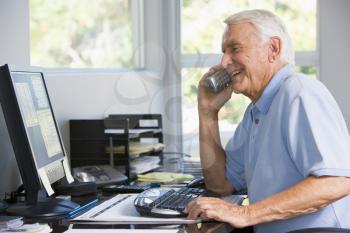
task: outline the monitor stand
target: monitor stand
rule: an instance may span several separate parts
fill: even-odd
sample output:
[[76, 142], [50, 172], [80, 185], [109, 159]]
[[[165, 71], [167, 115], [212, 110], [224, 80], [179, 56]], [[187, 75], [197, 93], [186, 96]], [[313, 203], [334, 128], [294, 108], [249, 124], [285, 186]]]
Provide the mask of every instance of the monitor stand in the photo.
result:
[[56, 217], [65, 215], [80, 206], [78, 204], [71, 201], [67, 200], [52, 198], [46, 198], [48, 199], [38, 201], [37, 203], [30, 205], [24, 203], [11, 205], [8, 207], [6, 211], [8, 215], [12, 215], [21, 216], [28, 218], [45, 218]]

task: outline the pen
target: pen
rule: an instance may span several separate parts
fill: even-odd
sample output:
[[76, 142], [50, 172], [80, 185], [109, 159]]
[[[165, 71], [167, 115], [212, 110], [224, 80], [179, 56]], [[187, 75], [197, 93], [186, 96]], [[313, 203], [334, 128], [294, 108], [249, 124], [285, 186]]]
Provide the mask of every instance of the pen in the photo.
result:
[[98, 203], [99, 200], [97, 199], [94, 200], [86, 204], [75, 209], [67, 214], [64, 218], [65, 220], [68, 219], [72, 218], [73, 217], [79, 213], [81, 213], [83, 211], [88, 209]]

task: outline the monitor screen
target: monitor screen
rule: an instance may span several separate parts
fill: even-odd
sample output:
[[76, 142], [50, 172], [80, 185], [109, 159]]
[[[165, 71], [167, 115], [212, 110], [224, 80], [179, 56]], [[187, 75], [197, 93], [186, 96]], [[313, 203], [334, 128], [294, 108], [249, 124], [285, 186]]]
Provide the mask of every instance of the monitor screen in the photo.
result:
[[55, 161], [62, 159], [64, 156], [62, 146], [60, 141], [52, 111], [48, 98], [43, 79], [42, 73], [18, 72], [11, 72], [15, 92], [18, 102], [19, 107], [25, 127], [25, 129], [35, 161], [37, 168], [41, 168]]

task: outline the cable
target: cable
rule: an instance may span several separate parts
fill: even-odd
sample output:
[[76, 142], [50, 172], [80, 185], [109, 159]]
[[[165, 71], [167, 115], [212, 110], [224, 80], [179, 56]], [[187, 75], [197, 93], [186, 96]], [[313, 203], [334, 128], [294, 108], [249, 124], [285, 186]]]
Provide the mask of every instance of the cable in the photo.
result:
[[8, 204], [4, 201], [0, 200], [0, 213], [4, 212], [8, 207]]
[[18, 201], [18, 197], [24, 197], [25, 195], [24, 190], [24, 186], [23, 184], [19, 186], [16, 190], [11, 192], [12, 193], [6, 193], [5, 191], [5, 197], [4, 201], [6, 201], [8, 203], [16, 203]]

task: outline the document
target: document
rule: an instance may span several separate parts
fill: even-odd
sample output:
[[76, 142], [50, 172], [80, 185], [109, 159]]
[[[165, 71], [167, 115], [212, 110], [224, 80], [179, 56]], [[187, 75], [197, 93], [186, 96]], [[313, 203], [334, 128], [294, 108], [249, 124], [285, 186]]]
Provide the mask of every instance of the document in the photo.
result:
[[134, 174], [138, 174], [146, 172], [157, 168], [161, 166], [159, 165], [160, 161], [160, 158], [157, 156], [141, 156], [143, 157], [136, 158], [130, 161], [130, 172]]
[[[138, 135], [138, 134], [150, 132], [157, 133], [163, 131], [160, 129], [129, 129], [129, 134], [134, 134]], [[104, 132], [106, 134], [123, 134], [125, 133], [124, 129], [105, 129]]]
[[189, 220], [185, 218], [164, 218], [142, 217], [137, 211], [134, 206], [134, 200], [138, 194], [119, 194], [105, 201], [100, 204], [95, 206], [91, 209], [84, 213], [72, 219], [66, 220], [74, 224], [139, 224], [189, 224], [198, 223], [202, 221], [200, 219], [196, 220]]
[[[0, 215], [0, 229], [7, 228], [11, 228], [9, 229], [16, 228], [17, 228], [23, 225], [23, 217], [18, 216], [14, 216]], [[1, 229], [0, 231], [1, 233]]]
[[15, 228], [0, 228], [0, 232], [3, 233], [12, 233], [14, 232], [19, 233], [17, 232], [26, 233], [48, 233], [52, 232], [52, 230], [48, 224], [43, 224], [35, 223], [33, 224], [25, 224], [19, 227]]
[[[142, 153], [154, 152], [158, 152], [163, 150], [165, 146], [161, 143], [153, 143], [135, 142], [130, 142], [129, 145], [129, 155], [133, 156], [134, 157]], [[113, 149], [113, 153], [124, 153], [125, 151], [125, 146], [114, 146]], [[106, 153], [110, 153], [110, 147], [107, 146], [106, 149]]]
[[190, 174], [179, 173], [165, 172], [150, 172], [152, 173], [143, 174], [139, 174], [138, 177], [138, 181], [151, 182], [181, 182], [188, 181], [194, 179], [194, 178], [195, 177]]
[[38, 173], [42, 183], [48, 195], [51, 196], [53, 193], [54, 195], [54, 190], [52, 188], [48, 177], [46, 171], [44, 167], [43, 167], [39, 169], [38, 168]]

